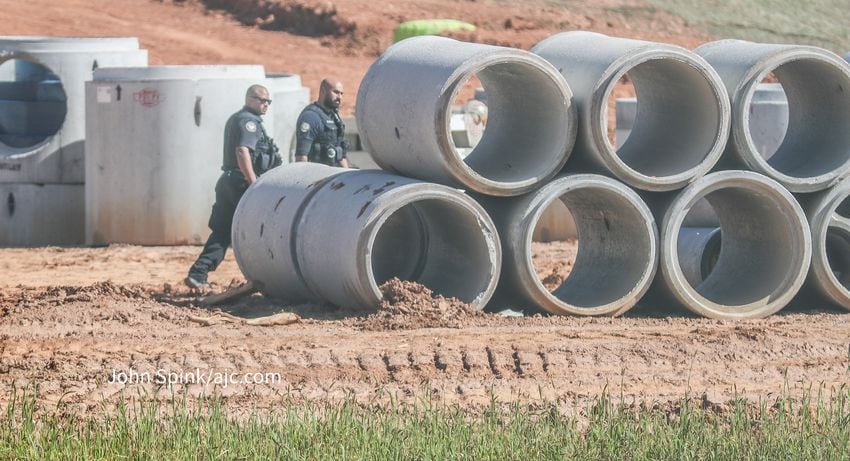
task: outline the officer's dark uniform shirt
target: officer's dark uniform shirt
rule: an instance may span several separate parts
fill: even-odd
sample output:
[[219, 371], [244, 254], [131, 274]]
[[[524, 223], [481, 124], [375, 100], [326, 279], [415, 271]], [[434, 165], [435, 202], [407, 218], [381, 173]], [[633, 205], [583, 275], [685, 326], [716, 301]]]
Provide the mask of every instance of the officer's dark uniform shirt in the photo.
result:
[[347, 146], [344, 139], [345, 127], [337, 111], [328, 112], [315, 101], [302, 111], [297, 121], [295, 156], [307, 156], [309, 161], [335, 166], [339, 165], [341, 160], [347, 158]]
[[230, 116], [225, 126], [222, 168], [223, 171], [241, 174], [236, 157], [236, 151], [238, 147], [245, 147], [249, 149], [255, 174], [260, 175], [274, 166], [276, 153], [271, 147], [273, 142], [266, 133], [259, 115], [244, 106], [243, 109]]

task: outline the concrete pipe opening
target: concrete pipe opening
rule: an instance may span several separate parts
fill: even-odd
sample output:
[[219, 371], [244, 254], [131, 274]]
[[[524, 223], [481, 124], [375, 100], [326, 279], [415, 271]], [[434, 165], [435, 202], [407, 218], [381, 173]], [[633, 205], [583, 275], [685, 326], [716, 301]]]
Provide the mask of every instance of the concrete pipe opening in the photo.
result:
[[[580, 120], [575, 150], [568, 166], [602, 172], [611, 175], [636, 188], [649, 191], [667, 191], [679, 189], [710, 170], [719, 159], [728, 138], [730, 115], [730, 104], [726, 90], [720, 77], [705, 60], [686, 49], [666, 44], [613, 37], [587, 31], [572, 31], [558, 34], [543, 40], [531, 50], [556, 66], [572, 87]], [[612, 97], [629, 93], [624, 82], [632, 84], [636, 100], [636, 108], [630, 133], [618, 148], [611, 138], [610, 128]]]
[[482, 294], [490, 291], [493, 283], [492, 248], [482, 234], [478, 216], [470, 213], [468, 208], [454, 202], [435, 198], [415, 198], [394, 210], [389, 211], [372, 234], [368, 246], [371, 250], [369, 255], [370, 281], [375, 292], [385, 282], [395, 277], [402, 280], [418, 282], [432, 290], [434, 294], [457, 298], [461, 301], [475, 305], [476, 309], [483, 309]]
[[60, 78], [52, 71], [40, 63], [21, 59], [9, 59], [0, 64], [0, 157], [31, 152], [48, 143], [62, 128], [67, 112], [67, 97]]
[[[522, 50], [458, 41], [442, 37], [423, 36], [406, 39], [393, 45], [370, 67], [359, 88], [356, 107], [357, 124], [365, 150], [371, 152], [376, 163], [384, 170], [494, 196], [515, 196], [528, 192], [554, 176], [565, 164], [574, 144], [577, 125], [571, 90], [563, 76], [550, 64], [538, 56]], [[474, 147], [461, 149], [452, 132], [453, 103], [466, 96], [478, 81], [486, 93], [487, 127]]]
[[[529, 178], [539, 179], [552, 176], [555, 166], [563, 166], [566, 151], [572, 148], [572, 140], [566, 145], [563, 132], [570, 129], [571, 124], [560, 96], [563, 91], [560, 83], [536, 63], [517, 60], [482, 63], [479, 68], [463, 69], [450, 84], [452, 88], [451, 100], [455, 100], [468, 81], [479, 81], [487, 96], [487, 120], [481, 137], [477, 144], [463, 158], [452, 140], [451, 128], [448, 124], [440, 142], [449, 144], [453, 157], [462, 160], [468, 175], [486, 184], [503, 188], [514, 188], [528, 182]], [[446, 120], [451, 117], [451, 104], [444, 108]]]
[[[668, 290], [687, 308], [705, 317], [731, 319], [759, 318], [773, 314], [785, 306], [800, 288], [805, 278], [811, 255], [811, 236], [801, 208], [788, 191], [776, 182], [753, 172], [729, 171], [711, 174], [693, 183], [675, 198], [666, 213], [661, 232], [662, 244], [661, 268]], [[690, 229], [681, 227], [691, 207], [703, 198], [711, 205], [719, 221], [722, 238], [716, 260], [707, 275], [700, 273], [698, 277], [687, 273], [683, 265], [687, 258], [680, 254], [680, 249], [687, 246], [683, 239], [690, 239]], [[707, 255], [710, 261], [715, 256]], [[701, 257], [699, 263], [703, 269]]]
[[813, 247], [810, 281], [818, 292], [837, 305], [850, 310], [850, 182], [845, 180], [811, 200], [807, 208], [812, 235]]
[[[704, 173], [714, 164], [722, 152], [723, 143], [718, 143], [718, 133], [725, 133], [724, 123], [729, 119], [723, 116], [723, 106], [718, 101], [717, 84], [707, 78], [704, 70], [688, 62], [673, 59], [669, 56], [661, 55], [635, 64], [625, 72], [634, 87], [637, 106], [634, 125], [625, 142], [617, 149], [610, 141], [607, 131], [608, 107], [606, 103], [597, 123], [600, 129], [605, 128], [605, 132], [597, 133], [604, 142], [604, 148], [641, 182], [650, 182], [653, 178], [666, 184], [684, 185], [689, 179]], [[606, 89], [605, 100], [610, 99], [617, 81], [612, 79], [612, 84]]]
[[759, 82], [772, 73], [781, 85], [787, 100], [787, 127], [781, 142], [772, 155], [760, 148], [757, 135], [753, 135], [751, 120], [753, 100], [758, 85], [750, 85], [742, 96], [740, 115], [734, 128], [752, 153], [754, 162], [761, 164], [766, 174], [778, 180], [794, 192], [809, 192], [827, 187], [847, 172], [850, 167], [850, 105], [850, 80], [850, 72], [821, 56], [804, 54], [800, 56], [790, 55], [766, 68], [752, 80]]
[[[529, 267], [535, 274], [536, 287], [542, 295], [541, 307], [552, 313], [575, 315], [619, 315], [631, 308], [648, 288], [656, 269], [657, 241], [656, 230], [651, 213], [639, 198], [625, 186], [608, 179], [589, 176], [574, 178], [572, 185], [568, 179], [547, 192], [552, 195], [548, 204], [539, 208], [540, 212], [534, 215], [534, 231], [540, 223], [539, 219], [551, 207], [563, 204], [575, 223], [577, 235], [574, 264], [562, 266], [564, 273], [555, 276], [564, 280], [556, 286], [544, 285], [537, 267], [531, 260], [532, 251], [526, 251]], [[569, 259], [571, 251], [564, 251], [564, 256]]]

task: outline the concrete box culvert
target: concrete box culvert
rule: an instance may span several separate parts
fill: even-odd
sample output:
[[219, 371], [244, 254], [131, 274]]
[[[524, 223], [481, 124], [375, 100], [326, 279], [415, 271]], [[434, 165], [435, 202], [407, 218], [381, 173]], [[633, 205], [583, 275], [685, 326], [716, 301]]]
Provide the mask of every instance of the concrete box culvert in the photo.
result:
[[[649, 191], [667, 191], [679, 189], [710, 170], [721, 156], [729, 134], [730, 110], [727, 93], [719, 76], [701, 57], [679, 46], [612, 37], [590, 32], [568, 32], [552, 36], [535, 45], [532, 51], [555, 65], [571, 85], [579, 119], [579, 127], [574, 152], [567, 166], [571, 170], [590, 170], [615, 177], [636, 188]], [[627, 141], [619, 148], [614, 147], [608, 137], [608, 101], [618, 81], [626, 75], [632, 80], [639, 102], [635, 116], [635, 125]]]
[[[777, 182], [760, 174], [744, 171], [723, 171], [709, 174], [699, 179], [678, 193], [644, 195], [660, 222], [660, 267], [647, 304], [670, 300], [702, 316], [721, 319], [744, 319], [765, 317], [782, 309], [801, 288], [808, 270], [812, 252], [811, 234], [803, 210], [791, 194]], [[702, 249], [712, 248], [708, 239], [715, 237], [707, 232], [703, 238], [693, 238], [692, 229], [684, 227], [683, 223], [691, 208], [702, 199], [706, 199], [717, 215], [722, 236], [719, 253], [707, 276], [703, 277], [705, 265], [701, 251], [687, 246], [697, 246]], [[708, 267], [716, 256], [708, 255]]]
[[147, 65], [147, 50], [140, 50], [137, 38], [15, 37], [0, 37], [0, 183], [47, 183], [82, 184], [84, 179], [85, 104], [84, 83], [92, 79], [93, 70], [100, 67]]
[[290, 163], [294, 161], [296, 121], [301, 112], [310, 102], [310, 90], [302, 85], [300, 76], [295, 74], [281, 73], [270, 73], [265, 76], [273, 103], [270, 109], [274, 114], [274, 123], [269, 130], [269, 135], [273, 137], [279, 147], [283, 160]]
[[[224, 125], [229, 116], [244, 105], [245, 92], [250, 85], [266, 83], [263, 66], [157, 66], [152, 67], [97, 69], [93, 81], [86, 84], [87, 109], [86, 214], [86, 244], [125, 243], [151, 245], [202, 244], [209, 234], [208, 220], [215, 197], [214, 189], [221, 172]], [[274, 126], [273, 114], [263, 116], [267, 127]]]
[[[726, 85], [732, 105], [732, 127], [726, 151], [717, 168], [722, 169], [746, 168], [766, 175], [778, 181], [792, 192], [815, 192], [831, 186], [850, 171], [850, 93], [850, 65], [835, 54], [819, 48], [806, 46], [755, 43], [737, 40], [724, 40], [705, 44], [694, 51], [705, 58], [718, 72]], [[776, 152], [768, 158], [759, 151], [749, 122], [754, 95], [760, 83], [772, 74], [783, 87], [788, 103], [788, 117], [787, 130]]]
[[455, 297], [481, 310], [494, 292], [501, 265], [501, 249], [497, 232], [490, 218], [473, 199], [452, 188], [405, 178], [377, 170], [347, 170], [309, 163], [296, 163], [278, 168], [261, 177], [244, 195], [234, 216], [233, 245], [239, 266], [248, 279], [257, 282], [266, 294], [287, 299], [316, 299], [347, 307], [367, 309], [377, 307], [382, 296], [378, 286], [393, 277], [420, 282], [439, 295]]
[[[421, 36], [404, 40], [387, 49], [372, 65], [362, 81], [357, 97], [356, 116], [364, 149], [370, 152], [381, 169], [495, 196], [514, 196], [527, 192], [553, 177], [564, 166], [575, 140], [576, 122], [571, 90], [561, 74], [551, 65], [539, 57], [523, 50], [463, 42], [441, 37]], [[488, 121], [481, 140], [463, 159], [453, 144], [449, 125], [452, 101], [473, 75], [478, 77], [487, 93]]]
[[850, 199], [850, 181], [845, 179], [826, 191], [805, 196], [797, 195], [807, 213], [812, 237], [812, 261], [807, 282], [808, 294], [813, 290], [825, 299], [839, 306], [850, 310]]
[[[658, 233], [652, 213], [637, 193], [614, 179], [592, 174], [577, 174], [559, 177], [532, 193], [511, 198], [477, 197], [495, 221], [502, 242], [504, 265], [494, 304], [536, 306], [553, 314], [568, 315], [620, 315], [635, 305], [649, 287], [657, 269], [658, 255]], [[570, 273], [559, 286], [550, 292], [539, 279], [532, 258], [533, 234], [550, 207], [562, 205], [569, 211], [577, 229], [578, 245], [577, 257]]]

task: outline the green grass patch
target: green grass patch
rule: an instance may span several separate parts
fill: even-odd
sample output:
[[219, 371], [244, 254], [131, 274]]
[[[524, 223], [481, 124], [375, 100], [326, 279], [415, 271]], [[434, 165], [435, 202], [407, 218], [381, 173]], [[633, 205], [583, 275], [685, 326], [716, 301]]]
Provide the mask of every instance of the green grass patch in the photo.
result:
[[572, 418], [564, 416], [556, 404], [540, 406], [497, 404], [474, 414], [425, 402], [414, 406], [366, 407], [348, 401], [339, 405], [282, 403], [279, 410], [235, 419], [216, 398], [188, 407], [184, 399], [173, 399], [171, 403], [144, 402], [135, 404], [124, 400], [101, 415], [84, 419], [65, 413], [61, 407], [50, 411], [39, 407], [35, 393], [18, 394], [4, 410], [0, 422], [0, 459], [459, 459], [847, 459], [850, 449], [850, 393], [845, 389], [829, 395], [819, 394], [799, 400], [785, 398], [766, 404], [736, 400], [720, 407], [685, 398], [673, 405], [636, 406], [604, 396]]
[[685, 19], [690, 24], [709, 33], [717, 38], [734, 38], [767, 43], [782, 43], [805, 44], [823, 47], [842, 55], [850, 51], [850, 5], [847, 0], [723, 0], [647, 0], [649, 4]]

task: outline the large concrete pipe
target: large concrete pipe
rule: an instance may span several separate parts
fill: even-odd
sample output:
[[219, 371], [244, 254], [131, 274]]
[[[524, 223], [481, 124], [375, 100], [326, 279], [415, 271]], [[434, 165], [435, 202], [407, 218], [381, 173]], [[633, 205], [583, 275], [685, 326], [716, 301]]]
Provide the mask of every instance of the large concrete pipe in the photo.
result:
[[274, 103], [270, 109], [274, 114], [274, 123], [268, 134], [273, 137], [280, 149], [284, 162], [290, 162], [294, 161], [296, 121], [301, 112], [310, 102], [310, 90], [302, 85], [300, 76], [295, 74], [281, 73], [272, 73], [266, 75], [269, 90]]
[[[723, 40], [702, 45], [694, 51], [705, 58], [720, 74], [728, 90], [732, 105], [732, 128], [724, 157], [717, 168], [746, 168], [766, 175], [778, 181], [792, 192], [811, 192], [825, 189], [850, 172], [850, 93], [850, 65], [835, 54], [817, 47], [755, 43], [737, 40]], [[766, 159], [754, 141], [749, 121], [751, 102], [758, 85], [772, 73], [782, 85], [789, 107], [787, 131], [781, 144], [773, 155]]]
[[20, 37], [0, 37], [0, 183], [49, 183], [82, 184], [84, 179], [85, 97], [84, 83], [92, 79], [93, 70], [100, 67], [147, 65], [147, 50], [140, 50], [137, 38]]
[[850, 309], [850, 199], [850, 181], [844, 180], [827, 190], [809, 197], [800, 197], [808, 216], [812, 237], [812, 261], [807, 284], [825, 298], [846, 309]]
[[266, 294], [287, 299], [317, 299], [352, 308], [375, 308], [383, 297], [378, 287], [392, 277], [419, 282], [440, 295], [455, 297], [481, 310], [495, 291], [501, 265], [501, 251], [498, 235], [490, 218], [474, 200], [455, 189], [401, 177], [378, 170], [347, 170], [310, 163], [283, 165], [261, 177], [244, 195], [234, 216], [233, 243], [237, 261], [246, 277], [257, 283]]
[[[575, 112], [571, 103], [572, 94], [566, 82], [553, 66], [527, 51], [458, 41], [442, 37], [422, 36], [407, 39], [393, 45], [371, 66], [361, 84], [357, 97], [356, 116], [364, 149], [370, 152], [378, 165], [385, 170], [470, 190], [489, 195], [512, 196], [527, 192], [553, 177], [565, 164], [574, 143], [576, 127]], [[451, 104], [465, 83], [477, 75], [487, 92], [488, 121], [482, 139], [466, 157], [462, 158], [452, 141], [450, 128]]]
[[[153, 67], [97, 69], [92, 82], [87, 83], [86, 244], [126, 243], [152, 245], [203, 243], [209, 234], [208, 219], [214, 199], [214, 187], [221, 172], [223, 128], [228, 117], [244, 105], [245, 92], [250, 85], [266, 83], [263, 66], [157, 66]], [[274, 125], [273, 113], [264, 117], [267, 128]]]
[[[709, 174], [699, 179], [680, 192], [646, 197], [660, 223], [661, 254], [659, 274], [654, 284], [653, 293], [669, 295], [682, 306], [698, 314], [711, 318], [734, 319], [760, 318], [773, 314], [785, 306], [799, 290], [805, 279], [812, 253], [811, 235], [803, 210], [791, 194], [777, 182], [760, 174], [744, 171], [723, 171]], [[688, 274], [683, 267], [692, 265], [687, 255], [679, 255], [685, 239], [696, 243], [699, 239], [691, 239], [687, 228], [683, 229], [683, 222], [691, 207], [703, 198], [709, 202], [718, 217], [722, 236], [719, 254], [713, 267], [705, 278], [700, 272], [698, 283], [693, 283], [693, 273]]]
[[23, 246], [74, 245], [81, 244], [84, 240], [84, 186], [76, 184], [0, 184], [0, 246]]
[[[590, 32], [568, 32], [555, 35], [540, 42], [531, 50], [556, 66], [572, 87], [580, 121], [574, 153], [567, 167], [573, 170], [588, 169], [613, 176], [634, 187], [649, 191], [667, 191], [680, 188], [709, 171], [720, 157], [728, 136], [730, 114], [728, 97], [719, 76], [702, 58], [679, 46], [612, 37]], [[634, 86], [638, 101], [634, 129], [624, 145], [615, 149], [608, 137], [608, 100], [618, 81], [625, 75], [629, 76]]]
[[[658, 244], [657, 229], [651, 211], [635, 192], [620, 182], [603, 176], [587, 174], [561, 176], [540, 189], [520, 197], [510, 198], [480, 197], [480, 201], [494, 219], [500, 234], [505, 262], [497, 294], [498, 302], [511, 305], [533, 305], [554, 314], [583, 315], [619, 315], [631, 308], [649, 288], [657, 267]], [[569, 211], [577, 226], [578, 246], [577, 258], [570, 273], [558, 287], [550, 291], [540, 281], [532, 260], [532, 236], [541, 218], [550, 206], [563, 204]]]

